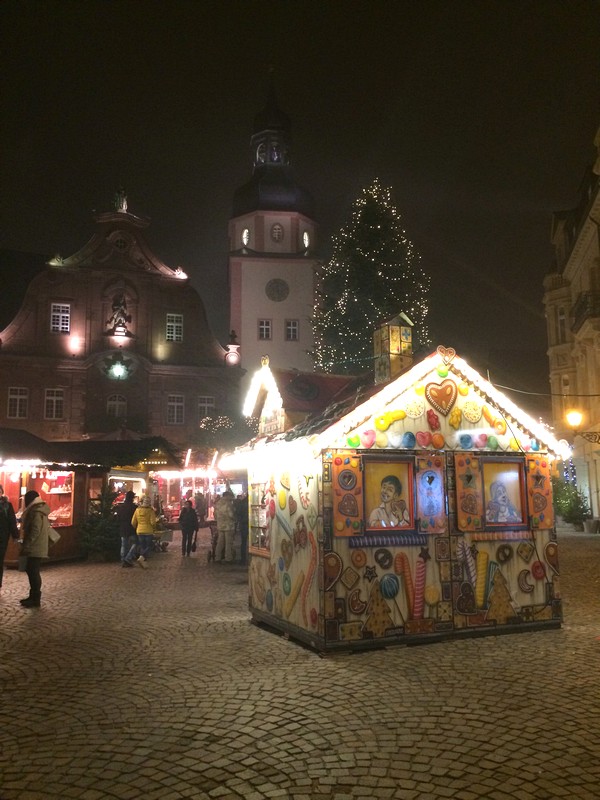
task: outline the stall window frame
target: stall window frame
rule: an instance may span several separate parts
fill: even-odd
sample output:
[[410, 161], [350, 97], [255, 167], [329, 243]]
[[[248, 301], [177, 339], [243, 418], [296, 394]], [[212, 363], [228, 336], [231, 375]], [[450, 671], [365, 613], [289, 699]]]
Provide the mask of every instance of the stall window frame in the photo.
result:
[[[250, 518], [248, 550], [250, 554], [261, 557], [270, 558], [271, 552], [271, 531], [272, 519], [269, 514], [266, 499], [268, 488], [267, 484], [262, 482], [250, 482], [249, 487], [249, 510]], [[255, 539], [259, 542], [254, 544]]]
[[[383, 533], [416, 532], [418, 528], [418, 523], [416, 503], [416, 482], [417, 476], [416, 465], [414, 456], [399, 456], [393, 457], [389, 455], [362, 454], [363, 486], [363, 509], [364, 529], [366, 535], [379, 535]], [[382, 479], [390, 475], [395, 476], [402, 486], [401, 499], [405, 505], [402, 514], [407, 513], [409, 518], [406, 524], [393, 526], [377, 526], [371, 525], [369, 519], [380, 507], [381, 489]], [[376, 504], [374, 497], [378, 498]]]
[[[521, 457], [499, 456], [480, 456], [481, 464], [481, 480], [483, 504], [483, 530], [488, 531], [517, 530], [527, 530], [529, 526], [529, 512], [527, 500], [527, 481], [525, 460]], [[501, 467], [508, 468], [518, 476], [518, 493], [512, 492], [508, 499], [513, 501], [517, 499], [520, 506], [520, 519], [511, 521], [510, 519], [496, 521], [489, 518], [489, 505], [495, 501], [493, 485], [499, 483], [496, 476]], [[494, 467], [493, 475], [496, 479], [491, 481], [490, 474], [492, 465]], [[514, 506], [514, 501], [510, 504]]]

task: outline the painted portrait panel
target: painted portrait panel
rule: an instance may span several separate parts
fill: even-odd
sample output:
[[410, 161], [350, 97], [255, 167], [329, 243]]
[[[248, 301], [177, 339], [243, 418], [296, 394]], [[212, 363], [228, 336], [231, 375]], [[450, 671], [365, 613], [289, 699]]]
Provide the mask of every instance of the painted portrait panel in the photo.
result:
[[485, 517], [486, 528], [517, 528], [526, 526], [527, 520], [524, 498], [524, 473], [523, 464], [517, 461], [485, 460], [483, 464], [483, 474]]
[[414, 468], [412, 462], [403, 461], [364, 460], [364, 497], [365, 527], [367, 531], [394, 531], [415, 529], [414, 499]]

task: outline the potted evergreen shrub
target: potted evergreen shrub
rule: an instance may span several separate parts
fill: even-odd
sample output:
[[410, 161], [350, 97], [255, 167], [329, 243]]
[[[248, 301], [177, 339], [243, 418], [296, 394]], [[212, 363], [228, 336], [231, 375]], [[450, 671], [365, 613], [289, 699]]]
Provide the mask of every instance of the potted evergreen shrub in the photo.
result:
[[566, 483], [559, 478], [553, 479], [553, 493], [555, 513], [557, 517], [561, 517], [565, 523], [572, 524], [576, 530], [584, 531], [584, 523], [592, 518], [591, 510], [586, 496], [574, 484]]
[[118, 520], [114, 512], [113, 505], [117, 494], [104, 487], [96, 499], [90, 501], [89, 511], [87, 517], [79, 526], [80, 540], [83, 555], [92, 561], [117, 561], [120, 557], [120, 540]]

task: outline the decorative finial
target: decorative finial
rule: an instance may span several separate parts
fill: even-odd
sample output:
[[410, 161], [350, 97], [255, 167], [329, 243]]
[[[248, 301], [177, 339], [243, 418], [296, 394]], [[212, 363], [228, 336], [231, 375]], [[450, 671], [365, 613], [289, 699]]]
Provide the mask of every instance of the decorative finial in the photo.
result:
[[125, 191], [123, 187], [120, 187], [116, 193], [114, 199], [114, 207], [117, 212], [127, 212], [128, 203], [127, 202], [127, 196]]

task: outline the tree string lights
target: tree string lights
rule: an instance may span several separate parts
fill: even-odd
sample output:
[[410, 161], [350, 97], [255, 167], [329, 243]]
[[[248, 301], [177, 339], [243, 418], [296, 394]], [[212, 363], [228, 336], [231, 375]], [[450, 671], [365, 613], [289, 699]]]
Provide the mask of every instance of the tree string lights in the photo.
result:
[[322, 265], [317, 275], [317, 288], [314, 312], [315, 368], [320, 371], [355, 374], [368, 371], [373, 363], [372, 333], [378, 323], [395, 316], [402, 311], [414, 322], [413, 349], [431, 344], [427, 321], [430, 280], [420, 266], [420, 258], [402, 227], [399, 213], [392, 203], [390, 189], [383, 188], [376, 178], [353, 203], [351, 217], [333, 240], [333, 254], [328, 263]]

